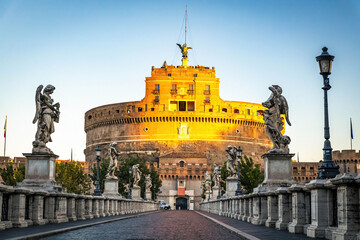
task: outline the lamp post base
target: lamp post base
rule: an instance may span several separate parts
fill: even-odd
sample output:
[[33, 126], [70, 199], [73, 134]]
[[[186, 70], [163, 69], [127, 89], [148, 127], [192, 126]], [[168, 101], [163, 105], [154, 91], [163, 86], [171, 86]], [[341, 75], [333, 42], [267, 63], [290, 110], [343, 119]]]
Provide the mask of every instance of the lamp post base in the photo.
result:
[[318, 179], [325, 179], [334, 178], [340, 173], [339, 170], [339, 166], [335, 165], [336, 164], [332, 161], [324, 161], [320, 167], [319, 165]]

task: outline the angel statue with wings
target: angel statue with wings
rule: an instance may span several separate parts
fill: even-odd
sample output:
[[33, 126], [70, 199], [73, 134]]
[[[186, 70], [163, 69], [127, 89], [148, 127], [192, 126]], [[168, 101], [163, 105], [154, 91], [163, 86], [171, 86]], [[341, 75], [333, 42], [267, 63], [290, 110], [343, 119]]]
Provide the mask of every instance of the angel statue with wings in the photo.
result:
[[35, 141], [33, 142], [33, 146], [32, 153], [43, 153], [54, 154], [46, 145], [48, 142], [52, 142], [51, 135], [55, 130], [54, 126], [54, 122], [59, 122], [60, 113], [59, 109], [61, 105], [58, 103], [54, 104], [54, 100], [51, 98], [51, 94], [55, 91], [55, 87], [51, 85], [46, 86], [42, 94], [43, 85], [41, 85], [37, 88], [35, 97], [36, 109], [35, 118], [34, 116], [33, 124], [37, 123], [37, 131], [35, 137]]
[[287, 102], [285, 98], [282, 94], [282, 88], [277, 85], [273, 85], [268, 88], [272, 92], [270, 96], [267, 101], [263, 102], [262, 105], [268, 110], [265, 110], [261, 113], [265, 122], [265, 129], [266, 133], [272, 142], [273, 144], [273, 148], [267, 152], [270, 153], [276, 153], [280, 154], [285, 153], [285, 154], [289, 153], [288, 145], [291, 141], [290, 137], [282, 134], [284, 127], [284, 122], [282, 116], [284, 116], [287, 123], [290, 127], [291, 125], [289, 118], [289, 108]]

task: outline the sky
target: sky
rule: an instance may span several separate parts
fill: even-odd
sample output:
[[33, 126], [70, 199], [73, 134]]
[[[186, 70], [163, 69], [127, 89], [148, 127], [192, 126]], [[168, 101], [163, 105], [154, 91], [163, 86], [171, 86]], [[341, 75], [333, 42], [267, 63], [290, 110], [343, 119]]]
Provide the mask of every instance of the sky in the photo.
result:
[[[47, 145], [62, 159], [70, 159], [71, 149], [75, 160], [86, 160], [83, 152], [85, 148], [84, 115], [87, 110], [102, 105], [143, 99], [145, 92], [145, 77], [151, 76], [151, 66], [160, 67], [165, 60], [168, 64], [181, 65], [181, 55], [175, 43], [184, 41], [183, 27], [185, 7], [188, 7], [188, 34], [187, 43], [194, 49], [189, 51], [189, 65], [201, 65], [216, 68], [216, 74], [220, 79], [220, 95], [222, 99], [260, 103], [270, 96], [269, 86], [275, 84], [280, 85], [289, 105], [291, 126], [286, 126], [286, 135], [291, 137], [290, 153], [299, 153], [299, 161], [318, 161], [322, 159], [323, 138], [323, 83], [315, 57], [321, 54], [322, 46], [327, 46], [330, 54], [335, 56], [330, 81], [332, 88], [328, 93], [331, 142], [334, 150], [350, 149], [350, 118], [352, 118], [354, 139], [353, 149], [360, 150], [360, 139], [360, 1], [303, 0], [244, 1], [137, 1], [25, 0], [1, 0], [0, 5], [0, 127], [4, 124], [7, 115], [7, 142], [6, 155], [12, 157], [31, 152], [37, 124], [31, 124], [35, 114], [35, 90], [40, 85], [53, 84], [56, 88], [52, 98], [61, 104], [60, 122], [55, 124], [55, 131], [52, 135], [53, 142]], [[0, 137], [0, 146], [4, 146], [4, 138]]]

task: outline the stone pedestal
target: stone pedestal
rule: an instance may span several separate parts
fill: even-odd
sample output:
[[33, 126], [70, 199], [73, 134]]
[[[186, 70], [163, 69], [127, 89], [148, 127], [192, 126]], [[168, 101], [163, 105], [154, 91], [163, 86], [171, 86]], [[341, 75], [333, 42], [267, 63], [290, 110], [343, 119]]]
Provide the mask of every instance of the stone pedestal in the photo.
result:
[[152, 199], [152, 195], [151, 191], [146, 191], [145, 195], [146, 193], [146, 200], [151, 201]]
[[25, 177], [24, 181], [18, 184], [21, 187], [30, 188], [36, 190], [45, 190], [51, 192], [62, 192], [62, 188], [61, 185], [57, 184], [55, 180], [55, 172], [56, 160], [58, 156], [54, 154], [40, 153], [25, 153], [23, 154], [26, 158], [26, 170]]
[[136, 200], [139, 199], [137, 200], [141, 199], [141, 190], [139, 186], [135, 186], [133, 187], [132, 187], [131, 191], [131, 195], [132, 199]]
[[118, 192], [118, 178], [116, 177], [114, 178], [107, 178], [105, 181], [105, 183], [103, 195], [106, 196], [120, 196], [120, 194]]
[[280, 187], [287, 187], [291, 186], [292, 182], [292, 158], [295, 154], [278, 154], [274, 153], [270, 154], [268, 153], [261, 156], [264, 160], [265, 177], [264, 180], [258, 187], [254, 188], [254, 193], [262, 192], [273, 191]]
[[230, 197], [235, 196], [235, 193], [237, 189], [237, 177], [228, 177], [226, 180], [226, 191], [224, 195], [226, 197]]
[[215, 200], [217, 199], [219, 191], [219, 187], [218, 186], [214, 186], [212, 189], [212, 199]]

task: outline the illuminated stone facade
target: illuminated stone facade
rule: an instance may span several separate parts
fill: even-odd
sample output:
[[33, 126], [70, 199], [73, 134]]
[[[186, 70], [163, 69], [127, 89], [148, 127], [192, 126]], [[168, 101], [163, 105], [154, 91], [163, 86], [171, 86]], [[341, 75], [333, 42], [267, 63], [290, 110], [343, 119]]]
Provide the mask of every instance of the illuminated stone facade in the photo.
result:
[[[151, 76], [146, 78], [146, 95], [141, 101], [128, 102], [106, 105], [94, 108], [85, 113], [86, 148], [84, 154], [91, 167], [95, 161], [95, 147], [100, 146], [104, 151], [112, 141], [118, 142], [117, 148], [121, 153], [121, 158], [135, 157], [144, 158], [159, 167], [160, 174], [163, 178], [163, 193], [168, 196], [171, 189], [178, 193], [177, 180], [184, 178], [186, 187], [185, 191], [195, 191], [184, 196], [189, 204], [186, 208], [190, 208], [190, 203], [199, 202], [200, 192], [200, 186], [206, 169], [210, 171], [213, 163], [222, 164], [225, 160], [225, 150], [227, 145], [240, 145], [246, 155], [251, 156], [256, 163], [263, 165], [261, 155], [271, 148], [271, 143], [267, 137], [264, 128], [264, 121], [257, 111], [264, 109], [260, 104], [222, 100], [219, 95], [219, 79], [215, 75], [215, 67], [211, 68], [200, 66], [177, 67], [164, 63], [163, 67], [159, 68], [152, 67]], [[178, 164], [183, 159], [186, 165], [182, 170]], [[165, 157], [170, 155], [175, 154], [171, 161]], [[190, 180], [194, 181], [195, 176], [198, 183], [191, 184]], [[179, 155], [179, 153], [186, 153], [186, 157]], [[173, 202], [169, 198], [164, 201]], [[164, 164], [168, 164], [167, 169]]]

